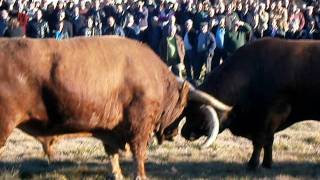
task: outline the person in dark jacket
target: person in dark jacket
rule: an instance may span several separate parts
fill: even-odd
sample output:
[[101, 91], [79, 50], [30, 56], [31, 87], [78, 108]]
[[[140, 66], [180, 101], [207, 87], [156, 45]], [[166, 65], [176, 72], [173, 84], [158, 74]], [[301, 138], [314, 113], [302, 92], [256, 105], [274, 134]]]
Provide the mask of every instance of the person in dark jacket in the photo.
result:
[[107, 20], [107, 24], [103, 27], [102, 32], [103, 35], [112, 35], [125, 36], [125, 34], [123, 30], [120, 26], [116, 25], [115, 20], [113, 16], [110, 16]]
[[102, 33], [101, 34], [101, 29], [98, 27], [94, 26], [94, 21], [92, 16], [89, 16], [87, 19], [87, 24], [86, 26], [82, 28], [81, 32], [81, 36], [90, 37], [96, 36], [100, 36]]
[[79, 13], [79, 7], [77, 6], [75, 6], [73, 10], [73, 14], [71, 18], [71, 22], [73, 26], [73, 32], [74, 36], [80, 36], [81, 34], [81, 29], [83, 29], [86, 25], [86, 18], [82, 15]]
[[0, 37], [3, 37], [5, 32], [6, 32], [6, 31], [8, 27], [9, 16], [7, 10], [3, 10], [1, 11], [0, 24]]
[[308, 23], [306, 29], [304, 29], [301, 33], [301, 39], [318, 39], [320, 38], [319, 34], [320, 35], [318, 30], [316, 29], [315, 25], [315, 21], [310, 21], [309, 24]]
[[100, 7], [100, 1], [98, 0], [94, 0], [93, 3], [93, 7], [88, 10], [87, 15], [88, 16], [92, 16], [94, 21], [94, 26], [98, 27], [105, 23], [104, 21], [106, 21], [106, 14], [104, 10]]
[[68, 34], [68, 38], [73, 37], [73, 27], [71, 23], [67, 20], [65, 18], [65, 10], [64, 12], [63, 10], [58, 13], [58, 20], [53, 31], [57, 31], [60, 27], [61, 29], [61, 22], [63, 25], [63, 32], [67, 32]]
[[5, 32], [4, 37], [25, 37], [25, 34], [22, 27], [20, 25], [16, 17], [12, 18], [9, 21], [8, 27], [6, 31]]
[[133, 15], [129, 14], [128, 14], [125, 21], [124, 33], [126, 37], [137, 40], [139, 40], [139, 28], [135, 23]]
[[159, 20], [157, 16], [154, 16], [151, 21], [151, 25], [147, 27], [147, 43], [158, 55], [159, 53], [159, 45], [162, 33], [161, 30], [161, 28], [158, 21]]
[[27, 26], [27, 31], [26, 33], [27, 37], [38, 38], [45, 38], [50, 37], [50, 32], [48, 24], [49, 23], [42, 18], [43, 17], [42, 10], [38, 9], [36, 12], [36, 17], [29, 22]]
[[206, 64], [206, 73], [210, 72], [211, 70], [211, 63], [215, 48], [216, 48], [216, 44], [214, 35], [208, 29], [208, 23], [203, 21], [200, 25], [200, 31], [197, 36], [196, 39], [196, 57], [194, 63], [194, 79], [195, 81], [199, 81], [201, 71], [204, 64]]
[[294, 19], [289, 25], [289, 29], [288, 30], [285, 34], [285, 38], [288, 39], [299, 39], [303, 36], [302, 35], [301, 31], [299, 31], [299, 21]]

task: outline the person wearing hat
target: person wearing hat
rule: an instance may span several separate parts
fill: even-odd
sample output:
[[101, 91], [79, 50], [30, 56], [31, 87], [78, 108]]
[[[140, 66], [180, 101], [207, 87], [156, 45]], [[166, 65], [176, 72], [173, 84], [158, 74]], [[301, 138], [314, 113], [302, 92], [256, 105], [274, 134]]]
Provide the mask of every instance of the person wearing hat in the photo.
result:
[[206, 73], [210, 72], [211, 70], [211, 63], [215, 48], [216, 48], [216, 43], [214, 35], [208, 29], [208, 24], [207, 22], [204, 22], [200, 23], [200, 30], [196, 37], [196, 45], [195, 43], [196, 49], [196, 57], [194, 63], [194, 80], [197, 81], [199, 80], [201, 71], [204, 64], [206, 64]]

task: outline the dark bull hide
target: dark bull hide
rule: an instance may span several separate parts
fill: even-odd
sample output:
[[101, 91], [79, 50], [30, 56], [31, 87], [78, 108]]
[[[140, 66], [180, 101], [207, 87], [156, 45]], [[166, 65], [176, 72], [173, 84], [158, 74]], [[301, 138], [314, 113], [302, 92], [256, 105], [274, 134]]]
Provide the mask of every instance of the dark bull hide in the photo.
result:
[[[58, 41], [51, 39], [42, 40], [26, 39], [0, 39], [0, 147], [4, 146], [7, 139], [14, 128], [18, 127], [28, 134], [32, 135], [42, 143], [45, 152], [50, 158], [52, 151], [51, 145], [59, 139], [81, 136], [92, 136], [102, 140], [106, 151], [111, 157], [112, 171], [115, 178], [121, 178], [122, 174], [118, 159], [118, 151], [128, 143], [133, 153], [137, 178], [145, 178], [144, 163], [147, 143], [152, 133], [156, 134], [159, 140], [170, 139], [177, 131], [178, 118], [184, 109], [189, 99], [208, 106], [211, 110], [209, 117], [217, 123], [219, 121], [213, 116], [215, 112], [210, 105], [214, 105], [217, 101], [212, 102], [213, 98], [203, 98], [203, 93], [193, 89], [188, 83], [178, 81], [154, 52], [146, 46], [135, 41], [116, 37], [102, 37], [100, 38], [76, 38], [68, 40]], [[215, 137], [207, 139], [212, 141]]]
[[[232, 107], [230, 111], [217, 111], [220, 119], [220, 133], [228, 127], [234, 135], [246, 137], [252, 141], [254, 149], [250, 160], [248, 166], [253, 169], [259, 167], [259, 159], [261, 150], [264, 150], [263, 166], [269, 168], [272, 166], [272, 147], [275, 133], [286, 128], [295, 123], [303, 120], [320, 119], [319, 103], [320, 101], [320, 41], [294, 41], [275, 39], [264, 39], [245, 46], [241, 48], [224, 64], [214, 72], [209, 75], [199, 89], [213, 96]], [[208, 135], [214, 125], [208, 121], [203, 121], [201, 110], [204, 105], [190, 101], [183, 114], [186, 115], [187, 120], [182, 130], [182, 135], [186, 138], [192, 140], [196, 139], [203, 135]], [[200, 121], [190, 120], [198, 118]]]

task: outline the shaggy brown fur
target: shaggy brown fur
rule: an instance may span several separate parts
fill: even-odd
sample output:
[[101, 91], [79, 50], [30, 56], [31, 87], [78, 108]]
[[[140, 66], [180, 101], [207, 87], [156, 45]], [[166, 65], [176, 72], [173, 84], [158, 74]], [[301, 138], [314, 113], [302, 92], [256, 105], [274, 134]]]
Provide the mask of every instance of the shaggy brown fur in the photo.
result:
[[0, 39], [0, 48], [0, 147], [5, 145], [6, 140], [14, 128], [18, 127], [37, 138], [43, 145], [45, 151], [50, 155], [51, 151], [50, 145], [57, 139], [73, 136], [67, 133], [88, 132], [80, 135], [91, 135], [102, 140], [107, 152], [111, 156], [112, 170], [115, 177], [121, 177], [122, 175], [118, 160], [118, 150], [123, 149], [126, 143], [130, 145], [137, 169], [136, 175], [141, 178], [145, 178], [144, 164], [147, 142], [153, 132], [157, 134], [159, 138], [163, 137], [166, 128], [173, 123], [181, 113], [186, 104], [189, 86], [178, 83], [173, 75], [153, 51], [144, 45], [135, 41], [116, 37], [102, 37], [98, 38], [78, 38], [61, 41], [50, 39], [43, 40], [25, 39]]

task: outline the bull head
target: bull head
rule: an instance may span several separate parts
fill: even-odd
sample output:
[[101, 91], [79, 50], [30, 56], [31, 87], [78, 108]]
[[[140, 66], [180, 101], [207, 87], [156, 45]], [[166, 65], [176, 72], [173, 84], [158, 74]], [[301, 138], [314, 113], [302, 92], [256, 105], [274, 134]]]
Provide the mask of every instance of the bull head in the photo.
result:
[[186, 118], [186, 122], [183, 127], [181, 131], [181, 135], [188, 140], [194, 141], [202, 136], [206, 136], [208, 137], [202, 145], [201, 148], [206, 148], [210, 146], [215, 140], [219, 132], [219, 119], [216, 110], [223, 113], [231, 111], [231, 106], [226, 105], [215, 98], [206, 93], [196, 89], [190, 84], [189, 99], [188, 104], [183, 113]]

